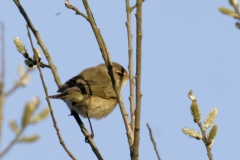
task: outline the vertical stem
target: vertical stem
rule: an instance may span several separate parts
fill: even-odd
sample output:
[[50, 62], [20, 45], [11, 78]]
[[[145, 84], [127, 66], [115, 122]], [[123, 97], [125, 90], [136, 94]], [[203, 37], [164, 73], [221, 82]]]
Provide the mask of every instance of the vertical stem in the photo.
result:
[[[82, 0], [88, 16], [88, 20], [91, 26], [97, 41], [100, 49], [102, 53], [102, 55], [104, 59], [105, 60], [110, 60], [110, 58], [102, 41], [101, 36], [99, 36], [100, 34], [100, 30], [98, 29], [93, 16], [89, 6], [87, 0]], [[106, 65], [108, 66], [110, 65], [109, 62], [110, 61], [108, 61]]]
[[3, 115], [3, 110], [5, 99], [6, 98], [4, 94], [4, 85], [5, 69], [5, 48], [4, 48], [5, 46], [4, 41], [5, 43], [4, 38], [4, 25], [2, 21], [1, 24], [1, 62], [2, 64], [1, 69], [0, 86], [0, 149], [1, 147], [2, 131]]
[[147, 127], [149, 131], [150, 138], [154, 148], [155, 152], [157, 156], [158, 160], [161, 160], [157, 147], [156, 143], [152, 134], [152, 132], [151, 128], [147, 122]]
[[3, 84], [4, 81], [5, 73], [5, 46], [4, 42], [5, 44], [4, 31], [4, 25], [2, 21], [1, 24], [1, 54], [2, 58], [1, 59], [2, 63], [1, 70], [1, 75], [0, 80]]
[[132, 39], [131, 22], [131, 9], [129, 4], [129, 0], [126, 0], [126, 6], [127, 20], [126, 25], [127, 29], [128, 41], [128, 52], [129, 60], [128, 67], [129, 71], [130, 87], [130, 94], [129, 98], [130, 104], [131, 122], [131, 127], [133, 131], [135, 127], [135, 122], [134, 105], [134, 89], [133, 72], [133, 62], [132, 51], [133, 53], [132, 46]]
[[1, 143], [2, 135], [2, 131], [3, 117], [3, 109], [5, 101], [5, 95], [2, 93], [0, 93], [0, 149], [1, 147]]
[[213, 160], [212, 153], [211, 155], [211, 150], [207, 140], [206, 131], [203, 129], [202, 124], [203, 123], [199, 122], [197, 123], [201, 131], [203, 139], [202, 137], [202, 139], [205, 145], [207, 152], [207, 154], [209, 158], [209, 160]]
[[137, 40], [136, 55], [136, 102], [135, 117], [135, 121], [134, 140], [134, 146], [133, 144], [134, 149], [132, 157], [133, 160], [138, 160], [139, 152], [140, 131], [140, 124], [141, 106], [141, 96], [142, 98], [141, 89], [141, 66], [142, 48], [142, 34], [143, 36], [142, 29], [142, 0], [137, 0], [137, 8], [136, 17], [137, 29], [136, 36], [137, 34], [136, 42]]
[[10, 150], [17, 141], [19, 137], [20, 137], [23, 132], [25, 128], [26, 127], [22, 128], [21, 129], [17, 135], [15, 137], [10, 143], [0, 154], [0, 159]]

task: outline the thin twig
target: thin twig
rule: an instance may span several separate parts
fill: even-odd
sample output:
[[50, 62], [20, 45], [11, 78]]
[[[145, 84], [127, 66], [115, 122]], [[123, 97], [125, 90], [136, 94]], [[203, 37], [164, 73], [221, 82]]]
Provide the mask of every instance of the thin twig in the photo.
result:
[[240, 13], [238, 8], [238, 4], [237, 6], [235, 5], [233, 5], [233, 7], [238, 16], [237, 18], [240, 19]]
[[5, 73], [5, 39], [4, 34], [5, 32], [4, 28], [5, 30], [4, 25], [4, 24], [5, 23], [1, 22], [1, 57], [2, 55], [1, 59], [2, 63], [1, 70], [1, 75], [0, 80], [3, 84], [4, 83]]
[[[129, 2], [129, 0], [126, 0], [126, 6], [127, 22], [125, 23], [127, 28], [128, 42], [128, 56], [129, 60], [128, 65], [129, 72], [130, 90], [130, 94], [129, 98], [130, 104], [131, 122], [131, 129], [134, 130], [135, 126], [135, 121], [134, 104], [134, 89], [133, 66], [133, 62], [132, 51], [133, 53], [132, 46], [132, 38], [131, 23], [131, 12]], [[134, 133], [133, 131], [133, 135], [134, 137]]]
[[130, 8], [130, 12], [131, 12], [136, 8], [137, 4], [136, 4], [131, 7]]
[[152, 143], [157, 156], [158, 160], [161, 160], [160, 156], [158, 152], [158, 150], [156, 144], [156, 143], [152, 134], [152, 131], [148, 123], [147, 122], [147, 126], [149, 131], [150, 138]]
[[[76, 159], [73, 154], [69, 151], [63, 140], [61, 136], [60, 131], [57, 125], [57, 123], [55, 119], [51, 104], [49, 98], [47, 88], [45, 84], [45, 83], [42, 73], [38, 59], [36, 60], [37, 64], [37, 67], [39, 71], [40, 75], [40, 76], [44, 90], [46, 97], [46, 98], [48, 105], [51, 115], [53, 121], [54, 127], [57, 133], [60, 143], [63, 147], [64, 149], [70, 157], [74, 160], [76, 160]], [[34, 54], [37, 54], [34, 49], [34, 47], [32, 41], [31, 36], [28, 25], [27, 26], [28, 34], [30, 41], [32, 49]], [[38, 57], [38, 55], [34, 55], [37, 57]]]
[[[28, 61], [33, 62], [27, 66], [30, 67], [30, 68], [34, 66], [35, 65], [37, 65], [37, 62], [33, 59], [30, 57], [29, 57], [28, 53], [27, 53], [23, 55]], [[50, 66], [42, 62], [39, 63], [39, 64], [41, 68], [47, 68], [51, 69]], [[26, 63], [26, 65], [27, 65], [27, 64]]]
[[18, 134], [16, 134], [15, 138], [11, 141], [9, 145], [0, 153], [0, 159], [7, 153], [18, 140], [18, 139], [21, 135], [26, 127], [25, 127], [21, 128], [21, 129]]
[[60, 79], [58, 75], [57, 70], [54, 64], [48, 51], [40, 37], [39, 33], [35, 28], [33, 24], [29, 18], [27, 14], [21, 5], [19, 1], [20, 0], [13, 0], [16, 5], [18, 8], [20, 12], [23, 16], [32, 32], [33, 32], [34, 35], [37, 40], [37, 41], [41, 48], [44, 53], [45, 56], [48, 62], [50, 67], [56, 83], [59, 88], [62, 86]]
[[140, 133], [140, 126], [141, 108], [141, 100], [142, 96], [141, 89], [141, 71], [142, 45], [142, 34], [143, 36], [142, 29], [142, 0], [137, 0], [137, 4], [136, 21], [136, 25], [137, 29], [136, 34], [137, 35], [136, 40], [137, 47], [136, 48], [136, 100], [135, 119], [135, 124], [134, 137], [134, 141], [132, 159], [134, 160], [138, 160], [139, 155], [139, 151]]
[[45, 64], [42, 62], [39, 63], [39, 64], [41, 68], [47, 68], [51, 69], [49, 65]]
[[88, 16], [87, 16], [81, 12], [75, 7], [73, 5], [69, 4], [69, 0], [66, 0], [65, 2], [65, 6], [69, 9], [71, 9], [75, 11], [77, 15], [81, 15], [83, 17], [87, 20], [88, 20]]
[[6, 96], [5, 98], [4, 94], [4, 87], [5, 71], [5, 40], [4, 35], [5, 33], [4, 28], [4, 24], [5, 23], [1, 22], [1, 61], [2, 63], [1, 68], [0, 85], [0, 149], [1, 147], [2, 131], [3, 115], [3, 109]]
[[207, 154], [209, 158], [209, 160], [213, 160], [213, 159], [210, 146], [209, 146], [206, 135], [206, 132], [202, 126], [201, 122], [199, 122], [197, 123], [201, 131], [202, 135], [202, 141], [204, 142], [207, 152]]
[[7, 97], [17, 90], [18, 88], [23, 86], [22, 82], [26, 77], [26, 75], [27, 77], [29, 73], [35, 69], [29, 68], [27, 70], [23, 75], [24, 76], [21, 76], [19, 81], [16, 83], [14, 85], [10, 90], [5, 92], [5, 96]]
[[[1, 144], [2, 140], [1, 142], [2, 138], [2, 131], [3, 117], [3, 110], [5, 102], [6, 97], [5, 97], [3, 93], [1, 94], [0, 95], [0, 147], [1, 149]], [[0, 87], [3, 87], [3, 85], [1, 86]], [[0, 84], [1, 85], [1, 82]]]

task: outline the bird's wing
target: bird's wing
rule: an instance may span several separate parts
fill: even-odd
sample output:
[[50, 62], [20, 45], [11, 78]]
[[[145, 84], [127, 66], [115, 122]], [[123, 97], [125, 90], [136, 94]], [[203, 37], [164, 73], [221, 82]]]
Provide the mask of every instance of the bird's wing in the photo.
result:
[[79, 92], [82, 94], [84, 94], [96, 96], [104, 98], [115, 98], [116, 96], [115, 92], [112, 87], [112, 82], [111, 84], [110, 78], [104, 79], [100, 79], [95, 76], [99, 76], [97, 74], [93, 74], [86, 76], [85, 76], [81, 74], [70, 79], [60, 88], [59, 88], [58, 92], [66, 93], [73, 92]]
[[65, 82], [57, 91], [58, 92], [63, 92], [67, 89], [75, 86], [76, 81], [79, 77], [79, 75], [78, 75], [74, 77]]
[[81, 101], [85, 98], [84, 96], [81, 92], [81, 90], [77, 87], [72, 87], [65, 90], [65, 91], [59, 94], [50, 96], [48, 97], [51, 98], [56, 99], [69, 100], [73, 101], [77, 103], [78, 102], [83, 102]]
[[91, 79], [87, 80], [78, 79], [75, 84], [75, 88], [76, 87], [80, 89], [82, 94], [86, 94], [100, 97], [105, 98], [115, 98], [116, 96], [115, 92], [112, 87], [112, 83], [105, 82], [101, 80], [100, 82], [92, 80]]

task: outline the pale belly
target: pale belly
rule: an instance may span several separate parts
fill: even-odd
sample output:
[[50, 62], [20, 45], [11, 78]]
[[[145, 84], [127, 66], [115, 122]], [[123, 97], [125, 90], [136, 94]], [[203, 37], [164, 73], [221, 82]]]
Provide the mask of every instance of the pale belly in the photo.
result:
[[107, 116], [107, 115], [111, 113], [116, 106], [117, 102], [117, 100], [115, 99], [105, 99], [98, 97], [94, 96], [90, 96], [86, 99], [85, 99], [84, 103], [81, 103], [72, 105], [72, 101], [67, 100], [66, 102], [68, 105], [70, 109], [75, 111], [82, 116], [86, 118], [87, 117], [96, 119], [100, 119]]

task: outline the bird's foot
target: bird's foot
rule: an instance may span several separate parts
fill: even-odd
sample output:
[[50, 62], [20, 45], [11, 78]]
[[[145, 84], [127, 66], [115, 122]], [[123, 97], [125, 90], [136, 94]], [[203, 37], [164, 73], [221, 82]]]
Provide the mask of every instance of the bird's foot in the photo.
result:
[[93, 133], [85, 137], [85, 142], [88, 143], [89, 143], [89, 138], [93, 139], [94, 135]]
[[70, 114], [67, 116], [73, 116], [73, 111], [71, 110]]

